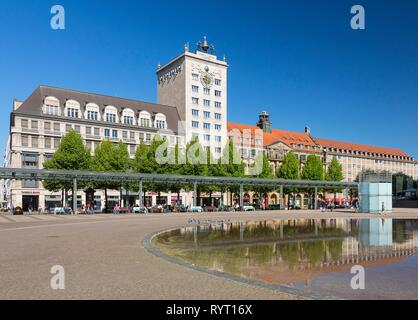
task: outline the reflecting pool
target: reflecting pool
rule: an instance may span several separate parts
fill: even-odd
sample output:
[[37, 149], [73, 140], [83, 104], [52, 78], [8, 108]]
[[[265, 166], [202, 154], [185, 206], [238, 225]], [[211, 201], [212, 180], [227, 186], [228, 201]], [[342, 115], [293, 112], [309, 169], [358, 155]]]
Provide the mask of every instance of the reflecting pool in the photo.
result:
[[[163, 233], [153, 239], [153, 245], [166, 254], [203, 268], [275, 285], [292, 287], [305, 294], [348, 299], [418, 299], [418, 256], [415, 254], [418, 242], [418, 220], [373, 219], [367, 220], [334, 219], [328, 220], [302, 220], [250, 221], [244, 223], [226, 222], [193, 222], [187, 227]], [[364, 266], [365, 274], [365, 289], [353, 290], [352, 283], [357, 275], [352, 273], [352, 266]]]

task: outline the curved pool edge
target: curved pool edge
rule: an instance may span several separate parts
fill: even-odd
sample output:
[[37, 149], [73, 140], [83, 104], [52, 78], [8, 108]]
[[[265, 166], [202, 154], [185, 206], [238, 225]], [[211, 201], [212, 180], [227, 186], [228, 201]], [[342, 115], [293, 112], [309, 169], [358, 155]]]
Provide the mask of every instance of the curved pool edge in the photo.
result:
[[341, 300], [341, 298], [330, 296], [324, 296], [316, 294], [310, 294], [296, 288], [284, 285], [270, 284], [269, 283], [256, 280], [248, 279], [235, 275], [214, 270], [207, 269], [187, 262], [175, 257], [166, 254], [151, 244], [152, 240], [159, 235], [173, 230], [177, 230], [179, 228], [170, 228], [170, 229], [154, 232], [145, 236], [141, 241], [141, 245], [146, 251], [155, 256], [163, 259], [171, 263], [193, 270], [229, 280], [243, 284], [267, 289], [281, 293], [289, 294], [307, 300]]

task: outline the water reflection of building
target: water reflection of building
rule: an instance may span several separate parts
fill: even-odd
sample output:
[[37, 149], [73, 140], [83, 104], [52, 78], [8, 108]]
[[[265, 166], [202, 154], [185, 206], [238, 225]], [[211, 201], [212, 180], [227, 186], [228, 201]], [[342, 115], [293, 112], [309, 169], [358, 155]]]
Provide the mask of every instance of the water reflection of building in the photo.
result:
[[[193, 251], [194, 264], [204, 263], [204, 267], [279, 284], [301, 281], [309, 282], [315, 276], [331, 272], [350, 272], [352, 266], [358, 264], [367, 267], [399, 263], [409, 256], [414, 255], [418, 246], [418, 222], [387, 219], [361, 220], [334, 219], [332, 220], [291, 220], [238, 223], [233, 223], [213, 226], [203, 225], [183, 229], [184, 233], [199, 229], [195, 234], [198, 249]], [[186, 261], [191, 258], [185, 257]]]

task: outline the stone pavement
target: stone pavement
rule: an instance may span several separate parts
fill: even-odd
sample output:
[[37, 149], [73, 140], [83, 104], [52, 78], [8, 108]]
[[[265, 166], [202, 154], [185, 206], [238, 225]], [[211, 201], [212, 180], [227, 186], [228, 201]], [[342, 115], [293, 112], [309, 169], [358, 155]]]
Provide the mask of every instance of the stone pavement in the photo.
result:
[[[141, 241], [149, 234], [175, 227], [187, 225], [190, 218], [211, 219], [252, 220], [305, 218], [360, 217], [352, 212], [341, 212], [327, 213], [299, 211], [268, 212], [234, 213], [119, 215], [69, 216], [22, 216], [0, 215], [0, 299], [234, 299], [298, 299], [299, 297], [265, 288], [250, 285], [189, 269], [154, 256], [141, 247]], [[65, 267], [66, 289], [61, 291], [55, 291], [50, 288], [50, 270], [55, 264]], [[402, 218], [418, 218], [418, 209], [396, 210], [392, 216]]]

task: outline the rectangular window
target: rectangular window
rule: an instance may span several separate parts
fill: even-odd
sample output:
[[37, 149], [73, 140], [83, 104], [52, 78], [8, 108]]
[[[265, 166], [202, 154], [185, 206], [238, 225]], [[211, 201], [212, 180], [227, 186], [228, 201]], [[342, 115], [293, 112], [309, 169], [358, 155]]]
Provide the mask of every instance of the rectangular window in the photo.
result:
[[210, 137], [211, 139], [210, 135], [204, 135], [204, 140], [206, 141], [210, 141], [211, 140]]
[[146, 143], [151, 143], [151, 134], [146, 134]]
[[205, 100], [203, 100], [204, 102], [204, 106], [210, 107], [210, 100], [203, 99]]
[[144, 127], [150, 127], [150, 120], [145, 118], [141, 118], [141, 126]]
[[215, 96], [220, 97], [221, 97], [221, 91], [217, 90], [215, 90]]
[[51, 131], [51, 123], [49, 122], [44, 122], [44, 130], [47, 131]]
[[192, 85], [192, 92], [197, 93], [199, 92], [199, 87], [194, 85]]
[[221, 125], [216, 124], [215, 126], [215, 130], [216, 130], [220, 131], [221, 129]]
[[46, 149], [50, 149], [51, 147], [51, 138], [49, 137], [45, 137], [44, 140], [44, 146]]
[[104, 136], [106, 137], [110, 137], [110, 129], [104, 129]]
[[206, 118], [210, 118], [210, 112], [205, 111], [204, 113], [204, 117]]
[[128, 132], [126, 131], [122, 131], [122, 135], [123, 139], [127, 139], [128, 137]]
[[38, 188], [38, 182], [35, 180], [23, 180], [22, 183], [22, 188], [29, 189], [34, 189]]
[[204, 123], [204, 129], [210, 129], [211, 126], [210, 123]]
[[195, 128], [199, 128], [199, 122], [197, 121], [192, 121], [192, 127]]
[[199, 99], [194, 97], [192, 99], [192, 104], [197, 105], [199, 104]]
[[21, 137], [21, 143], [23, 147], [27, 147], [29, 146], [28, 137], [29, 136], [23, 135]]
[[194, 73], [192, 74], [192, 78], [194, 81], [198, 81], [199, 79], [199, 75]]
[[216, 147], [215, 150], [216, 153], [220, 154], [222, 151], [223, 150], [219, 147]]
[[100, 128], [96, 128], [95, 126], [94, 131], [94, 135], [96, 136], [100, 136]]
[[116, 116], [115, 114], [107, 113], [106, 116], [106, 122], [112, 123], [116, 123]]
[[60, 123], [54, 123], [54, 131], [56, 132], [60, 132], [61, 131], [60, 127]]
[[215, 138], [216, 142], [222, 142], [222, 137], [220, 136], [216, 136]]
[[206, 95], [210, 95], [210, 89], [208, 88], [204, 88], [204, 94]]
[[38, 146], [38, 137], [32, 136], [32, 146], [33, 148], [37, 148]]
[[67, 132], [71, 131], [72, 127], [70, 124], [66, 124], [66, 132]]
[[87, 149], [90, 149], [88, 150], [92, 151], [92, 142], [90, 141], [86, 141], [86, 145]]
[[59, 138], [55, 138], [54, 141], [54, 149], [58, 149], [60, 144], [60, 139]]
[[221, 108], [221, 102], [215, 102], [215, 107], [217, 108]]
[[94, 111], [88, 111], [87, 116], [88, 116], [88, 120], [93, 120], [97, 121], [98, 119], [98, 112]]
[[130, 154], [133, 155], [135, 154], [136, 146], [134, 145], [130, 145]]
[[86, 135], [91, 135], [91, 127], [87, 126], [85, 129], [86, 131]]
[[192, 115], [195, 116], [199, 116], [199, 110], [195, 109], [192, 109]]
[[112, 130], [112, 136], [113, 138], [117, 138], [118, 136], [118, 131], [116, 130]]
[[36, 120], [32, 120], [31, 123], [31, 129], [38, 129], [38, 121]]
[[28, 154], [22, 154], [22, 167], [29, 167], [33, 168], [38, 166], [38, 155], [36, 154], [32, 154], [26, 153]]
[[215, 119], [220, 120], [221, 118], [221, 114], [219, 113], [215, 113]]
[[139, 133], [139, 139], [142, 143], [144, 140], [144, 133]]
[[165, 129], [165, 121], [159, 120], [157, 120], [156, 123], [156, 128], [159, 129]]
[[135, 138], [135, 132], [130, 132], [130, 139], [134, 140]]
[[26, 129], [27, 127], [28, 129], [28, 120], [26, 119], [21, 119], [21, 127]]
[[68, 108], [67, 111], [67, 116], [73, 118], [78, 118], [78, 109], [72, 108]]
[[216, 85], [220, 86], [221, 84], [221, 80], [219, 79], [215, 79], [215, 85]]
[[124, 116], [124, 124], [129, 125], [133, 125], [134, 120], [132, 116]]
[[75, 131], [79, 133], [81, 132], [81, 127], [79, 125], [75, 125]]

